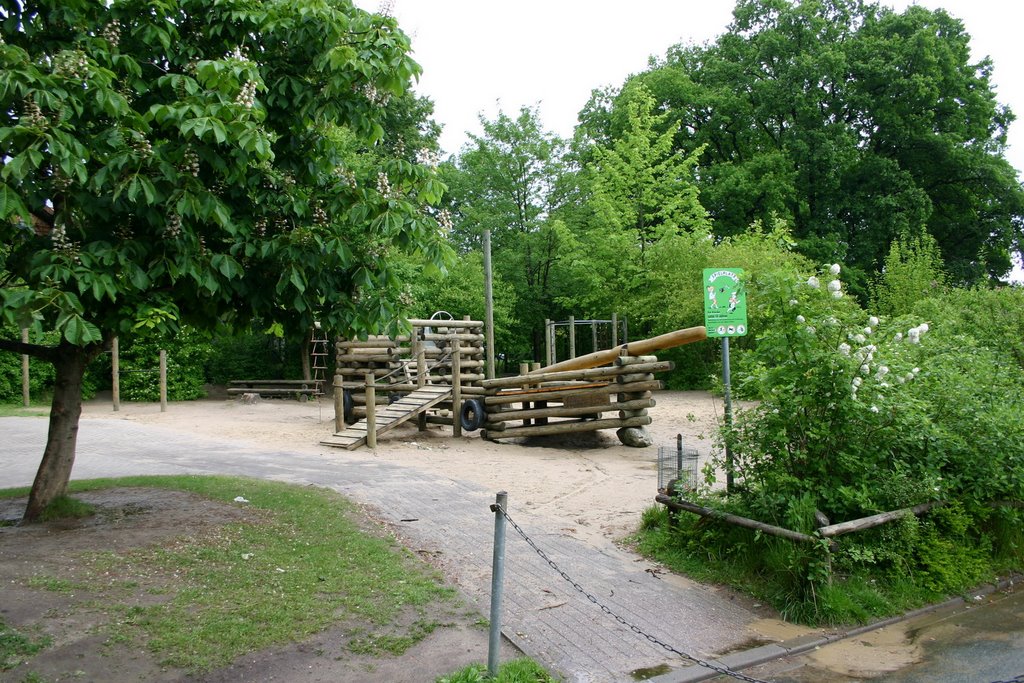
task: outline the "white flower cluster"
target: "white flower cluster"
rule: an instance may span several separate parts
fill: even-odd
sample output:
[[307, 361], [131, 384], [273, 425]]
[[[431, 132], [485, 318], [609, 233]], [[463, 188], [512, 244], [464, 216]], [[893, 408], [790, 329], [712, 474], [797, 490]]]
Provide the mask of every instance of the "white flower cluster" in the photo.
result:
[[910, 329], [907, 333], [907, 340], [913, 344], [919, 344], [921, 336], [929, 331], [929, 327], [927, 323], [922, 323], [918, 326]]
[[174, 239], [180, 237], [182, 230], [182, 221], [181, 217], [178, 213], [174, 212], [168, 215], [164, 231], [165, 238]]
[[239, 46], [235, 46], [231, 52], [225, 55], [225, 59], [229, 59], [244, 62], [250, 62], [246, 48]]
[[446, 209], [442, 209], [438, 214], [437, 221], [439, 226], [444, 234], [448, 234], [453, 228], [453, 223], [451, 213]]
[[255, 221], [254, 226], [254, 231], [257, 237], [262, 238], [266, 236], [267, 229], [268, 223], [265, 218], [260, 218]]
[[351, 188], [355, 189], [357, 185], [355, 173], [350, 169], [345, 168], [341, 166], [339, 166], [334, 169], [334, 175]]
[[23, 112], [20, 123], [26, 127], [43, 128], [48, 124], [48, 120], [43, 114], [41, 109], [32, 96], [28, 96], [24, 99]]
[[389, 199], [392, 193], [392, 188], [388, 176], [384, 171], [378, 172], [376, 188], [378, 193]]
[[189, 173], [194, 177], [198, 177], [200, 172], [200, 162], [198, 154], [193, 149], [187, 149], [183, 155], [182, 170], [184, 172]]
[[101, 35], [109, 44], [113, 48], [118, 46], [120, 40], [122, 25], [118, 20], [113, 20], [104, 27]]
[[362, 94], [371, 104], [382, 107], [387, 105], [390, 100], [390, 93], [379, 91], [373, 83], [366, 83], [361, 88], [357, 87], [356, 90]]
[[235, 99], [235, 104], [239, 105], [251, 110], [255, 104], [256, 92], [257, 86], [256, 82], [251, 80], [245, 82]]
[[312, 213], [314, 223], [319, 226], [326, 226], [328, 223], [328, 215], [320, 202], [317, 202], [313, 208]]
[[144, 137], [142, 137], [136, 141], [133, 146], [140, 157], [147, 158], [153, 155], [153, 147], [149, 140]]
[[382, 0], [380, 4], [376, 13], [382, 16], [388, 17], [392, 16], [393, 9], [395, 4], [394, 0]]
[[88, 75], [89, 64], [86, 54], [79, 50], [68, 50], [58, 53], [53, 60], [53, 74], [76, 80], [84, 80]]
[[433, 168], [437, 168], [439, 161], [439, 156], [436, 151], [426, 148], [422, 148], [417, 151], [416, 158], [418, 164]]
[[52, 229], [50, 235], [54, 250], [59, 252], [72, 253], [75, 251], [75, 244], [68, 238], [66, 228], [63, 222], [56, 222]]

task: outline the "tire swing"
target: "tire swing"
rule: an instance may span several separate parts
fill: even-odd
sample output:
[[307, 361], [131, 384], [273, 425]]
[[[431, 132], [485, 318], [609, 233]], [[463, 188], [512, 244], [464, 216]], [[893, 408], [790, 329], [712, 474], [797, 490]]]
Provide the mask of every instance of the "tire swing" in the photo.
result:
[[352, 424], [354, 415], [354, 405], [351, 393], [348, 389], [343, 389], [342, 403], [343, 409], [343, 416], [345, 424]]
[[460, 414], [460, 425], [463, 430], [469, 432], [476, 431], [483, 425], [485, 417], [485, 413], [482, 400], [476, 399], [467, 399], [462, 404]]

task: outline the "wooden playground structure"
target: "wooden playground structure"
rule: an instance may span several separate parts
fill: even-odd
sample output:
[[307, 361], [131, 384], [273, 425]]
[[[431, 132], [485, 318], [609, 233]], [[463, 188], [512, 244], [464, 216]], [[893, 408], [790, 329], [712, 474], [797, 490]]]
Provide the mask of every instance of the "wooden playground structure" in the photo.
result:
[[377, 436], [414, 418], [422, 431], [430, 424], [452, 426], [454, 436], [483, 427], [482, 438], [497, 440], [533, 436], [580, 433], [609, 429], [641, 428], [652, 421], [646, 410], [656, 404], [652, 392], [663, 387], [654, 374], [674, 369], [672, 362], [659, 360], [653, 352], [706, 339], [705, 327], [687, 328], [656, 337], [631, 342], [542, 367], [539, 363], [520, 365], [520, 375], [491, 379], [485, 377], [483, 322], [470, 320], [412, 319], [412, 334], [397, 337], [371, 336], [364, 340], [341, 340], [336, 343], [336, 367], [334, 379], [335, 433], [320, 442], [324, 445], [352, 450], [365, 444], [375, 448]]

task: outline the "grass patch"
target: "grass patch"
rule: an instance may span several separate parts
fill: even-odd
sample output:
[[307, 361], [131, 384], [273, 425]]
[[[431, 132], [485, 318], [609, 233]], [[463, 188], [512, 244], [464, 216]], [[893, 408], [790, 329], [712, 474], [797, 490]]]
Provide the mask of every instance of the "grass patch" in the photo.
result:
[[33, 639], [9, 627], [0, 620], [0, 671], [5, 671], [15, 667], [44, 649], [50, 644], [50, 638]]
[[552, 677], [538, 664], [534, 660], [527, 658], [519, 658], [500, 665], [496, 678], [489, 678], [486, 666], [481, 664], [470, 665], [454, 673], [437, 679], [436, 683], [556, 683], [556, 679]]
[[[73, 493], [113, 487], [154, 487], [187, 491], [233, 505], [244, 505], [251, 521], [214, 526], [209, 531], [122, 552], [88, 553], [74, 582], [85, 586], [86, 596], [110, 616], [109, 636], [112, 642], [144, 642], [165, 665], [200, 672], [226, 665], [244, 653], [302, 640], [334, 624], [354, 624], [387, 634], [389, 639], [368, 650], [379, 653], [401, 651], [433, 630], [426, 616], [454, 600], [455, 592], [442, 584], [440, 576], [376, 527], [370, 529], [347, 500], [329, 490], [233, 477], [160, 476], [72, 482]], [[412, 625], [395, 622], [402, 614]]]
[[39, 402], [33, 401], [31, 405], [27, 407], [20, 404], [6, 404], [0, 403], [0, 417], [48, 417], [50, 413], [50, 402]]
[[80, 519], [92, 516], [95, 512], [95, 507], [89, 504], [69, 496], [60, 496], [55, 499], [44, 509], [40, 515], [40, 521], [45, 522], [68, 519]]

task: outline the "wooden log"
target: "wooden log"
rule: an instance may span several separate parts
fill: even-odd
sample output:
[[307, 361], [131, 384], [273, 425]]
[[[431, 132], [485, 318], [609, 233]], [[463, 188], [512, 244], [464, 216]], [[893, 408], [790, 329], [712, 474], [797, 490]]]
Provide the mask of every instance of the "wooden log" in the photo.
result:
[[641, 356], [621, 356], [621, 355], [615, 359], [613, 364], [618, 367], [642, 364], [646, 364], [659, 362], [658, 357], [653, 355]]
[[457, 340], [461, 342], [478, 343], [482, 345], [484, 338], [484, 334], [456, 333], [441, 334], [433, 333], [423, 334], [424, 340], [437, 342]]
[[630, 417], [648, 416], [648, 411], [644, 409], [639, 410], [627, 410], [619, 411], [618, 415], [620, 419], [624, 419]]
[[372, 373], [376, 377], [383, 377], [388, 375], [394, 370], [389, 368], [340, 367], [335, 370], [336, 374], [344, 377], [353, 376], [363, 377], [368, 373]]
[[457, 328], [461, 329], [477, 327], [482, 329], [484, 325], [482, 321], [464, 320], [440, 320], [418, 319], [409, 319], [408, 323], [414, 327], [429, 327], [433, 329], [438, 328]]
[[641, 373], [622, 374], [615, 377], [615, 382], [622, 384], [653, 380], [655, 376], [651, 373]]
[[755, 530], [767, 534], [795, 541], [807, 543], [816, 543], [819, 539], [818, 537], [767, 524], [759, 521], [734, 515], [680, 500], [675, 500], [666, 494], [659, 494], [655, 497], [656, 501], [673, 510], [690, 512], [702, 516], [723, 521], [727, 523]]
[[379, 353], [380, 349], [368, 349], [365, 351], [376, 352], [374, 353], [352, 353], [338, 354], [336, 361], [340, 364], [353, 363], [378, 362], [382, 362], [386, 363], [393, 360], [393, 354]]
[[908, 515], [920, 515], [936, 507], [942, 506], [946, 503], [938, 500], [903, 509], [881, 513], [863, 518], [821, 527], [817, 531], [822, 537], [832, 537], [852, 532], [875, 527]]
[[619, 385], [614, 383], [608, 384], [594, 384], [578, 388], [559, 389], [555, 387], [547, 387], [540, 389], [518, 391], [495, 395], [490, 395], [485, 398], [486, 405], [500, 404], [520, 402], [529, 397], [550, 401], [565, 398], [569, 396], [583, 395], [590, 392], [610, 394], [625, 393], [635, 393], [662, 389], [662, 384], [659, 380]]
[[370, 349], [393, 348], [397, 346], [397, 342], [388, 338], [382, 339], [371, 339], [363, 340], [341, 341], [336, 343], [336, 349]]
[[679, 330], [652, 338], [630, 342], [610, 349], [596, 352], [557, 363], [543, 368], [540, 372], [552, 372], [590, 368], [613, 363], [616, 358], [620, 357], [625, 346], [629, 355], [639, 356], [660, 350], [707, 339], [705, 327], [701, 326]]
[[366, 445], [371, 449], [376, 448], [376, 419], [374, 376], [368, 373], [365, 377], [366, 386], [365, 389], [365, 403], [367, 432]]
[[451, 417], [444, 417], [433, 415], [425, 415], [425, 421], [427, 424], [431, 424], [449, 426], [454, 428], [455, 420]]
[[526, 385], [543, 384], [551, 382], [581, 380], [588, 380], [598, 378], [612, 378], [629, 373], [650, 373], [670, 371], [676, 367], [672, 361], [655, 361], [642, 364], [635, 364], [629, 367], [617, 367], [607, 366], [588, 369], [549, 373], [545, 371], [511, 377], [505, 377], [482, 381], [480, 385], [489, 388], [519, 387]]
[[656, 402], [652, 399], [647, 399], [621, 403], [610, 404], [604, 408], [596, 407], [577, 407], [551, 406], [544, 408], [535, 408], [528, 410], [510, 410], [488, 411], [487, 418], [496, 423], [504, 421], [513, 421], [523, 419], [546, 417], [573, 417], [621, 409], [628, 410], [639, 410], [654, 406]]
[[482, 434], [483, 438], [512, 438], [528, 436], [537, 436], [557, 434], [579, 433], [607, 429], [616, 429], [624, 427], [637, 427], [651, 424], [651, 417], [638, 417], [624, 420], [617, 419], [581, 420], [572, 420], [547, 423], [549, 424], [517, 427], [508, 427], [504, 430], [493, 432], [486, 431]]
[[[456, 336], [452, 341], [453, 358], [451, 379], [452, 389], [453, 437], [462, 437], [461, 419], [460, 419], [462, 403], [462, 383], [464, 380], [461, 369], [461, 340]], [[481, 380], [483, 375], [478, 375]]]

